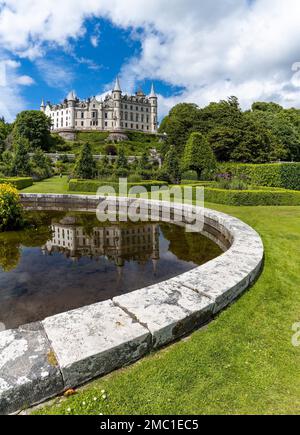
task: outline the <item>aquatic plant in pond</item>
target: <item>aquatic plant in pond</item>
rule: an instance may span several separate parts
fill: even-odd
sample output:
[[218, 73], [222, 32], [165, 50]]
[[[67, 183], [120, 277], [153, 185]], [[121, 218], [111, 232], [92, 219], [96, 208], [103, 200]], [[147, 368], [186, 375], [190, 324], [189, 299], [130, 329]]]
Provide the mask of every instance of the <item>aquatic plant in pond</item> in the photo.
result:
[[0, 231], [8, 231], [17, 229], [21, 228], [24, 224], [23, 209], [19, 199], [19, 195], [16, 188], [9, 184], [0, 184]]

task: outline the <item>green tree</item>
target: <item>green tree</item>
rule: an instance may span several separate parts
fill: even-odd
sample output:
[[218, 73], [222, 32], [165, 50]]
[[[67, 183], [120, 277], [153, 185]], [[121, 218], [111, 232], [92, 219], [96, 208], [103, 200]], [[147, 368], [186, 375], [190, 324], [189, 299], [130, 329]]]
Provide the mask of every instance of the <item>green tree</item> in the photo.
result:
[[180, 168], [180, 164], [179, 160], [178, 153], [176, 150], [175, 146], [171, 146], [167, 154], [166, 154], [162, 168], [162, 173], [167, 174], [168, 174], [169, 179], [168, 181], [174, 184], [176, 184], [180, 183], [180, 175], [181, 173]]
[[40, 148], [45, 151], [48, 151], [51, 144], [51, 136], [50, 132], [51, 124], [52, 120], [42, 112], [38, 111], [22, 111], [17, 117], [14, 126], [14, 137], [21, 137], [25, 138], [29, 141], [31, 149]]
[[11, 131], [11, 125], [5, 122], [5, 119], [2, 117], [0, 120], [0, 153], [1, 155], [3, 151], [4, 153], [5, 147], [5, 142], [7, 138]]
[[52, 169], [52, 165], [51, 161], [45, 154], [42, 150], [38, 148], [34, 153], [31, 159], [31, 161], [32, 175], [39, 179], [49, 178], [53, 173]]
[[160, 133], [167, 133], [167, 144], [175, 146], [179, 154], [182, 154], [186, 142], [191, 132], [199, 130], [198, 126], [199, 114], [199, 107], [195, 104], [182, 103], [177, 105], [170, 111], [169, 115], [165, 117], [161, 123], [159, 130]]
[[96, 163], [93, 157], [91, 146], [89, 143], [85, 143], [82, 148], [79, 156], [75, 164], [74, 171], [74, 175], [79, 178], [84, 179], [92, 179], [96, 176], [97, 172], [97, 170]]
[[12, 176], [31, 176], [31, 169], [30, 160], [28, 152], [29, 143], [25, 138], [17, 137], [14, 143], [14, 155], [12, 163]]
[[203, 134], [199, 133], [192, 133], [189, 138], [186, 144], [182, 160], [182, 169], [185, 171], [189, 170], [193, 170], [197, 172], [199, 179], [204, 178], [210, 178], [216, 168], [216, 159], [213, 151], [206, 138]]
[[128, 169], [128, 161], [124, 150], [122, 146], [119, 150], [118, 156], [116, 162], [116, 168], [119, 169]]
[[219, 126], [213, 129], [208, 135], [208, 140], [215, 154], [218, 161], [222, 162], [226, 162], [230, 160], [232, 153], [236, 148], [241, 140], [242, 134], [242, 130], [234, 127]]

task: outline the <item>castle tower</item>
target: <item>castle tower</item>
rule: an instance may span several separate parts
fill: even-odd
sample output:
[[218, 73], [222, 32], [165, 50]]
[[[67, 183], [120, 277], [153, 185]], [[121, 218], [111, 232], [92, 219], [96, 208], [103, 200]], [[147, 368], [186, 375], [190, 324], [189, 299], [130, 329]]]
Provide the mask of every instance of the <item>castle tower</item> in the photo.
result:
[[40, 106], [40, 110], [43, 112], [45, 112], [46, 105], [45, 107], [45, 105], [44, 100], [43, 98]]
[[151, 107], [151, 132], [153, 133], [157, 133], [157, 115], [158, 99], [156, 94], [155, 91], [153, 83], [152, 82], [151, 91], [149, 97], [149, 99]]
[[121, 105], [122, 93], [119, 80], [119, 77], [117, 77], [116, 80], [112, 95], [114, 103], [114, 116], [113, 114], [114, 120], [114, 130], [119, 131], [121, 128]]
[[68, 94], [67, 99], [68, 109], [70, 110], [69, 121], [69, 128], [75, 129], [75, 111], [76, 99], [76, 95], [74, 91], [72, 91]]

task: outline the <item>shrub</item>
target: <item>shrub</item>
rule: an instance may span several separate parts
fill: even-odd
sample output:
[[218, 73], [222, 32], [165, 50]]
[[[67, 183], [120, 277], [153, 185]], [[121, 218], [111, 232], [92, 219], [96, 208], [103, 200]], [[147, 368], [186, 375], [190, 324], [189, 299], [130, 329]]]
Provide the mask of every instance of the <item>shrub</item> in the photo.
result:
[[139, 183], [143, 180], [142, 179], [141, 175], [137, 174], [133, 174], [128, 177], [128, 182], [133, 183]]
[[198, 181], [198, 175], [196, 171], [190, 170], [188, 171], [184, 171], [182, 174], [182, 179], [185, 180], [194, 181]]
[[219, 169], [223, 172], [226, 172], [239, 177], [243, 176], [248, 178], [250, 184], [260, 186], [284, 188], [294, 190], [300, 190], [300, 163], [288, 163], [266, 164], [260, 164], [256, 165], [252, 164], [240, 164], [231, 163], [227, 164], [221, 164]]
[[117, 155], [118, 153], [117, 148], [116, 146], [112, 144], [109, 144], [105, 146], [104, 151], [106, 155], [118, 156]]
[[[119, 190], [119, 183], [117, 182], [106, 180], [80, 180], [74, 179], [69, 181], [69, 191], [77, 192], [81, 192], [96, 193], [99, 188], [105, 186], [110, 186], [114, 188], [117, 194]], [[134, 186], [144, 186], [150, 192], [152, 187], [161, 187], [166, 185], [166, 183], [160, 181], [156, 181], [150, 180], [152, 181], [134, 182], [128, 183], [128, 190]]]
[[18, 137], [14, 143], [15, 151], [12, 163], [11, 175], [16, 176], [31, 176], [31, 167], [29, 159], [28, 149], [29, 145], [28, 140], [20, 137]]
[[95, 177], [97, 172], [96, 163], [93, 157], [91, 147], [89, 143], [85, 143], [87, 144], [84, 144], [75, 165], [74, 172], [77, 177], [88, 179], [91, 179]]
[[182, 161], [182, 169], [185, 171], [190, 170], [197, 171], [198, 177], [204, 179], [208, 177], [213, 174], [216, 167], [216, 159], [214, 153], [205, 136], [200, 133], [192, 133], [189, 138], [185, 147], [183, 156]]
[[0, 231], [5, 231], [14, 230], [18, 229], [24, 225], [23, 210], [19, 200], [19, 196], [18, 192], [16, 188], [9, 184], [0, 184]]
[[31, 159], [31, 175], [36, 179], [43, 179], [51, 177], [53, 174], [51, 161], [41, 149], [37, 149]]
[[10, 178], [4, 178], [0, 179], [0, 183], [6, 183], [10, 184], [16, 188], [16, 189], [20, 190], [24, 189], [33, 185], [33, 179], [30, 177], [12, 177]]
[[281, 205], [290, 206], [300, 205], [300, 192], [285, 190], [278, 190], [274, 189], [264, 190], [229, 190], [205, 187], [205, 201], [220, 204], [240, 206], [277, 206]]

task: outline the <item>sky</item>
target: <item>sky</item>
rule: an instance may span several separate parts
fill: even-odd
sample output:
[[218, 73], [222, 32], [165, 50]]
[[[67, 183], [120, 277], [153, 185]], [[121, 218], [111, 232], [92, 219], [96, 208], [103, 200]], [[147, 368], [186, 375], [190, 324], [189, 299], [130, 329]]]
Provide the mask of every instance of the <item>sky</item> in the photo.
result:
[[274, 101], [286, 107], [300, 107], [300, 0], [86, 0], [0, 0], [0, 115], [11, 122], [19, 111], [27, 109], [38, 109], [42, 98], [53, 103], [61, 102], [70, 90], [75, 90], [80, 99], [102, 95], [110, 90], [115, 79], [119, 75], [123, 92], [135, 92], [140, 85], [147, 95], [153, 81], [159, 98], [159, 112], [160, 120], [178, 102], [193, 102], [202, 107], [213, 101], [218, 101], [233, 95], [238, 97], [244, 109], [249, 108], [254, 101]]

